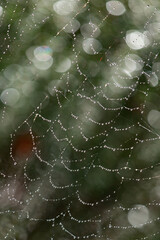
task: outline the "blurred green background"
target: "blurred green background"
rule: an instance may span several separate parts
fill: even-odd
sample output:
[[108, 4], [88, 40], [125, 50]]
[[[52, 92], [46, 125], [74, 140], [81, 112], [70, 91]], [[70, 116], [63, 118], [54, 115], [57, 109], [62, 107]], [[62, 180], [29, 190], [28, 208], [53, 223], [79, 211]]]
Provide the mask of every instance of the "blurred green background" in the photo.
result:
[[115, 240], [132, 240], [141, 239], [158, 240], [160, 223], [160, 169], [159, 165], [160, 149], [160, 90], [159, 86], [160, 70], [159, 44], [160, 36], [160, 0], [122, 0], [117, 1], [95, 0], [11, 0], [9, 1], [0, 1], [0, 64], [1, 68], [0, 77], [0, 188], [0, 239], [15, 240], [68, 240], [72, 239]]

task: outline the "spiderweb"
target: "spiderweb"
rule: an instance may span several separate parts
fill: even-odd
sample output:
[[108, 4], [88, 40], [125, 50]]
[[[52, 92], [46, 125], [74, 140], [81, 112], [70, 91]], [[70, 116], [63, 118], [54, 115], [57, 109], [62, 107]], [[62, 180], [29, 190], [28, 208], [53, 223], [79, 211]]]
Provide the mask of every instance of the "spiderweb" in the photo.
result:
[[159, 239], [159, 208], [160, 204], [159, 167], [160, 114], [159, 109], [159, 38], [160, 14], [158, 1], [109, 1], [99, 0], [39, 1], [13, 0], [0, 2], [1, 37], [0, 41], [1, 55], [0, 59], [1, 63], [1, 152], [0, 223], [0, 239], [73, 239]]

